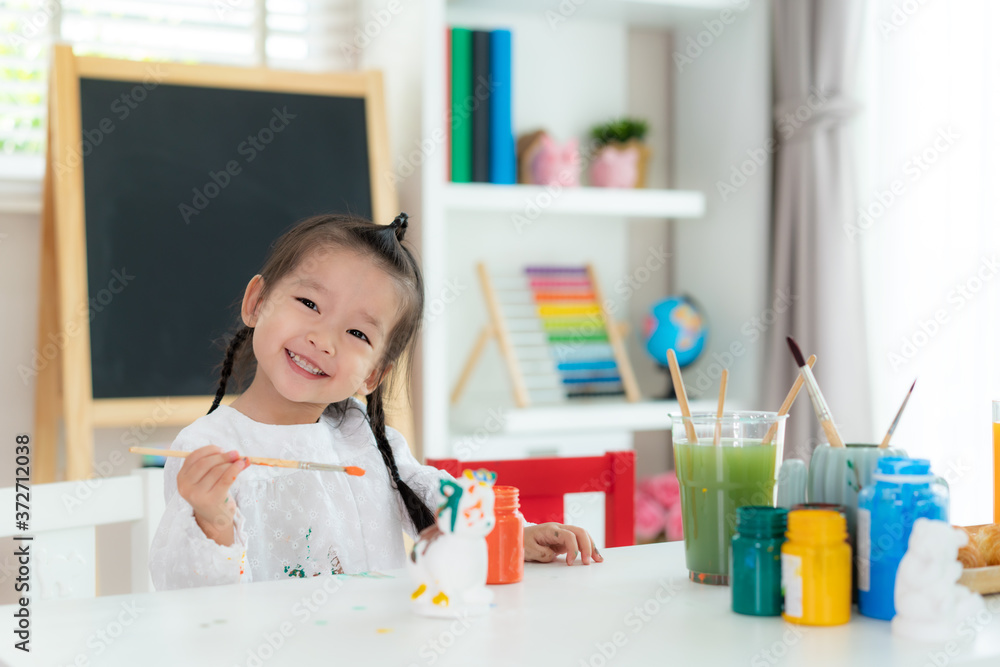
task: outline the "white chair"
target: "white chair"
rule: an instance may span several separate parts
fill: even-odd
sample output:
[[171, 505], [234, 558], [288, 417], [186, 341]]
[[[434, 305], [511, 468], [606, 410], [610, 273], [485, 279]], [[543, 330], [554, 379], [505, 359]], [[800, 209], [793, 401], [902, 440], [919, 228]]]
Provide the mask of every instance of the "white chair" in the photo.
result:
[[[131, 593], [153, 591], [148, 568], [149, 547], [165, 508], [163, 494], [163, 470], [159, 468], [144, 468], [132, 471], [132, 475], [35, 485], [30, 486], [30, 518], [28, 531], [16, 530], [12, 520], [0, 523], [0, 537], [32, 535], [34, 539], [14, 542], [16, 548], [20, 544], [30, 545], [30, 590], [33, 599], [93, 598], [96, 594], [96, 526], [126, 522], [131, 522]], [[14, 509], [16, 488], [0, 488], [0, 506]]]

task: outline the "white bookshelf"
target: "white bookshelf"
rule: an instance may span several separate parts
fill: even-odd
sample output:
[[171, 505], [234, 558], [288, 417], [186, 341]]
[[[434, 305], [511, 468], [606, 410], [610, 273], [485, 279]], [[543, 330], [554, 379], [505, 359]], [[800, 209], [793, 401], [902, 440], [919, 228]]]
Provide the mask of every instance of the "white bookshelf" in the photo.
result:
[[[506, 27], [513, 30], [514, 134], [545, 127], [559, 140], [586, 136], [591, 125], [631, 113], [629, 83], [648, 69], [668, 76], [649, 85], [671, 91], [670, 119], [649, 119], [667, 135], [671, 160], [669, 180], [648, 189], [561, 188], [557, 196], [542, 186], [455, 184], [446, 181], [446, 145], [439, 143], [423, 156], [421, 168], [421, 255], [429, 307], [422, 338], [422, 442], [425, 457], [454, 457], [456, 444], [483, 427], [489, 409], [504, 411], [503, 427], [490, 430], [490, 455], [515, 441], [559, 443], [560, 455], [577, 452], [568, 442], [579, 441], [581, 450], [597, 447], [602, 438], [617, 448], [630, 431], [668, 429], [676, 403], [650, 400], [585, 402], [514, 409], [506, 375], [494, 342], [486, 350], [459, 405], [451, 406], [447, 398], [486, 315], [474, 269], [476, 261], [507, 268], [530, 263], [594, 262], [605, 295], [617, 296], [616, 285], [635, 268], [635, 239], [647, 229], [671, 229], [670, 293], [689, 291], [711, 309], [712, 335], [704, 359], [714, 344], [720, 353], [739, 337], [742, 324], [765, 308], [768, 177], [763, 176], [740, 190], [741, 207], [718, 207], [714, 188], [747, 149], [763, 143], [770, 130], [770, 73], [766, 0], [759, 0], [727, 28], [723, 36], [682, 77], [671, 62], [650, 64], [635, 60], [632, 30], [671, 28], [677, 43], [705, 29], [703, 23], [736, 6], [731, 0], [587, 0], [570, 15], [553, 27], [547, 13], [560, 5], [532, 0], [426, 0], [423, 48], [422, 137], [439, 136], [445, 121], [446, 75], [443, 35], [448, 24], [487, 29]], [[752, 408], [760, 355], [751, 351], [730, 370], [730, 402]], [[733, 277], [733, 252], [705, 253], [722, 238], [730, 248], [754, 251], [740, 260], [745, 272]], [[619, 318], [641, 331], [641, 308], [627, 301]], [[633, 342], [630, 357], [633, 365], [649, 364]], [[524, 230], [516, 223], [519, 215], [531, 210], [531, 224]], [[698, 372], [698, 364], [684, 373], [686, 378]], [[697, 409], [714, 409], [706, 399]], [[718, 116], [733, 116], [719, 125]]]
[[449, 184], [444, 187], [445, 208], [449, 211], [479, 212], [492, 211], [532, 215], [569, 214], [585, 216], [621, 216], [655, 218], [698, 218], [705, 214], [705, 197], [703, 192], [660, 189], [626, 189], [583, 187], [573, 188], [556, 188], [528, 185]]
[[[512, 435], [522, 435], [565, 433], [570, 434], [591, 433], [597, 431], [644, 431], [671, 430], [672, 423], [671, 416], [681, 414], [677, 401], [645, 400], [632, 403], [618, 401], [596, 400], [570, 404], [539, 405], [522, 408], [511, 408], [500, 411], [502, 419], [498, 428], [491, 429], [495, 434]], [[471, 434], [489, 419], [489, 410], [481, 407], [464, 409], [461, 418], [452, 421], [455, 432], [461, 434]], [[714, 401], [703, 400], [689, 402], [692, 412], [713, 412], [717, 406]]]

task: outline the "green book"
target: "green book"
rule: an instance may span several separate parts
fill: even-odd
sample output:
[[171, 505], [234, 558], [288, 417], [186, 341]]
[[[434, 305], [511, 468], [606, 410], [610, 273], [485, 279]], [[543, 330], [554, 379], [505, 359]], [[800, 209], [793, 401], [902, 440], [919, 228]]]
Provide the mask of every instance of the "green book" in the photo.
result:
[[451, 182], [472, 182], [472, 112], [474, 104], [472, 81], [472, 30], [461, 28], [452, 28], [451, 42]]

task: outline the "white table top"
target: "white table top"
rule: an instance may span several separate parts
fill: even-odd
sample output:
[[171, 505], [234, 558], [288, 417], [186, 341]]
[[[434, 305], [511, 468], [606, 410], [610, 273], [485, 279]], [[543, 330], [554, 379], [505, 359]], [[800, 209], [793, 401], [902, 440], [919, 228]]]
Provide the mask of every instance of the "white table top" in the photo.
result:
[[847, 666], [1000, 665], [1000, 594], [986, 598], [988, 611], [951, 644], [916, 645], [891, 635], [890, 624], [855, 615], [847, 626], [815, 628], [789, 625], [779, 618], [743, 617], [730, 611], [730, 588], [689, 583], [680, 542], [605, 550], [606, 563], [585, 566], [527, 564], [523, 583], [493, 587], [496, 606], [489, 615], [456, 621], [417, 617], [409, 608], [411, 584], [404, 571], [388, 572], [393, 578], [325, 577], [79, 600], [31, 603], [33, 653], [29, 658], [12, 647], [12, 606], [0, 607], [0, 659], [12, 665], [184, 666], [374, 665], [556, 665], [583, 666], [667, 664], [709, 666]]

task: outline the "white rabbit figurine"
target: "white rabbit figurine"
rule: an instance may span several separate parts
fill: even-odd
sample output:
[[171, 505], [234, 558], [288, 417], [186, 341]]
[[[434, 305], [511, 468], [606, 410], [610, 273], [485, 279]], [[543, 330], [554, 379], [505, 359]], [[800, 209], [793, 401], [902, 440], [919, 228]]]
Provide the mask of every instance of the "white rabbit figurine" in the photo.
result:
[[957, 559], [958, 549], [967, 543], [968, 538], [965, 532], [943, 521], [918, 518], [914, 523], [907, 549], [897, 570], [894, 594], [896, 614], [892, 622], [892, 632], [917, 641], [936, 642], [945, 641], [955, 634], [963, 619], [976, 614], [985, 607], [981, 596], [956, 583], [962, 573], [962, 565]]
[[422, 536], [415, 544], [407, 565], [417, 585], [411, 597], [414, 602], [416, 612], [422, 615], [451, 618], [488, 612], [493, 595], [486, 587], [488, 560], [486, 537], [495, 526], [493, 485], [496, 477], [495, 473], [482, 469], [475, 472], [466, 469], [456, 481], [442, 480], [440, 484], [440, 499], [437, 511], [436, 530]]

